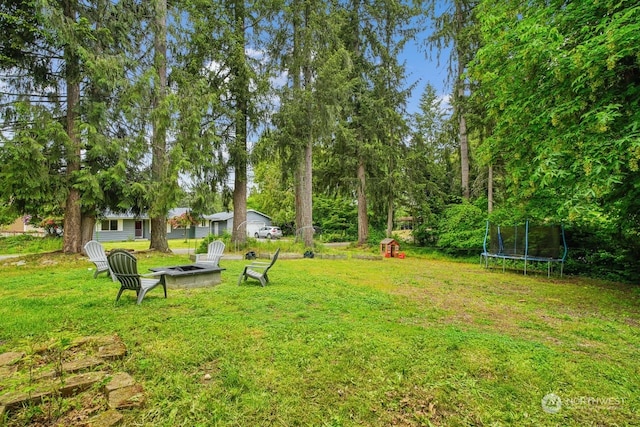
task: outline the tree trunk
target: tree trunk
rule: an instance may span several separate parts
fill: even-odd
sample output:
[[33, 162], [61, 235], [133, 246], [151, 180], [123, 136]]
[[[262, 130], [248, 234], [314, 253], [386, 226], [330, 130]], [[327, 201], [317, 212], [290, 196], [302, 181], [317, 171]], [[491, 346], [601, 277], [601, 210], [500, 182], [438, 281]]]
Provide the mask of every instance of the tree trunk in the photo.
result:
[[386, 233], [386, 237], [392, 237], [394, 221], [394, 196], [392, 192], [388, 195], [387, 223]]
[[[466, 66], [464, 52], [459, 40], [456, 40], [457, 71], [456, 80], [456, 98], [455, 107], [457, 111], [459, 130], [460, 151], [461, 171], [461, 183], [462, 195], [466, 200], [470, 200], [469, 173], [469, 151], [467, 130], [464, 105], [465, 90], [464, 73]], [[464, 17], [461, 2], [456, 0], [455, 5], [455, 15], [457, 31], [460, 33], [464, 25]]]
[[491, 213], [493, 210], [493, 203], [494, 199], [493, 190], [493, 166], [489, 164], [488, 175], [487, 191], [488, 201], [488, 213]]
[[[295, 132], [296, 137], [293, 145], [296, 151], [294, 153], [296, 165], [294, 172], [296, 242], [299, 238], [307, 248], [313, 247], [312, 198], [312, 163], [313, 141], [312, 118], [311, 107], [307, 101], [304, 105], [305, 113], [305, 124], [298, 127]], [[309, 2], [293, 1], [292, 32], [293, 41], [292, 62], [290, 69], [294, 99], [296, 101], [305, 98], [304, 92], [311, 96], [312, 87], [311, 68], [311, 48], [307, 45], [308, 39], [305, 35], [309, 30], [310, 7]]]
[[[69, 193], [66, 200], [64, 222], [63, 252], [69, 254], [82, 252], [81, 220], [81, 196], [79, 191], [73, 187], [74, 181], [73, 174], [80, 170], [81, 143], [76, 127], [77, 110], [80, 98], [80, 80], [79, 59], [71, 46], [67, 46], [64, 53], [66, 68], [66, 98], [67, 102], [66, 123], [66, 130], [69, 140], [70, 149], [67, 156], [67, 167], [66, 171]], [[72, 22], [76, 22], [76, 13], [73, 0], [64, 0], [64, 15]]]
[[466, 200], [470, 200], [469, 175], [469, 151], [468, 140], [465, 116], [463, 114], [462, 108], [459, 109], [459, 128], [460, 146], [461, 168], [461, 177], [462, 195]]
[[366, 177], [364, 161], [360, 158], [357, 169], [357, 181], [358, 179], [357, 188], [358, 214], [358, 244], [363, 245], [367, 243], [368, 237], [368, 221], [367, 210], [366, 187]]
[[235, 174], [233, 198], [234, 211], [232, 241], [238, 245], [242, 245], [246, 242], [247, 234], [246, 230], [247, 212], [246, 200], [247, 196], [247, 127], [249, 98], [249, 84], [245, 48], [245, 9], [244, 0], [234, 0], [234, 29], [235, 37], [233, 72], [234, 84], [234, 95], [236, 99], [236, 110], [235, 114], [236, 132], [234, 143], [233, 160]]
[[166, 227], [168, 209], [167, 190], [167, 172], [166, 143], [167, 121], [166, 114], [161, 112], [166, 95], [167, 77], [166, 38], [167, 30], [166, 25], [167, 5], [166, 0], [156, 0], [156, 26], [154, 36], [154, 65], [156, 69], [157, 77], [154, 95], [152, 101], [153, 119], [152, 142], [152, 164], [151, 168], [152, 184], [160, 192], [151, 199], [150, 238], [150, 248], [163, 252], [169, 252]]
[[[305, 105], [306, 111], [306, 121], [305, 138], [306, 142], [304, 145], [301, 160], [301, 181], [299, 206], [296, 206], [296, 217], [300, 208], [300, 221], [303, 243], [306, 248], [313, 248], [313, 233], [314, 235], [312, 212], [312, 157], [314, 140], [313, 131], [312, 108], [309, 99], [312, 95], [313, 86], [311, 71], [311, 50], [309, 46], [305, 46], [304, 51], [304, 63], [302, 67], [304, 80], [304, 91], [309, 94]], [[305, 2], [304, 16], [305, 24], [305, 30], [309, 33], [309, 21], [311, 12], [309, 2]], [[308, 36], [303, 39], [308, 40]]]
[[89, 241], [93, 239], [93, 233], [95, 228], [96, 220], [95, 216], [91, 215], [92, 216], [86, 215], [82, 215], [82, 219], [81, 232], [82, 238], [81, 245], [83, 249], [85, 244]]
[[309, 135], [309, 140], [304, 148], [303, 154], [299, 163], [296, 175], [296, 217], [297, 237], [300, 236], [306, 248], [313, 248], [313, 237], [314, 231], [312, 221], [312, 154], [313, 144], [312, 137]]
[[247, 213], [247, 209], [246, 200], [247, 196], [246, 167], [244, 168], [245, 172], [245, 177], [238, 176], [241, 171], [241, 166], [236, 166], [236, 171], [234, 181], [233, 203], [234, 209], [232, 240], [239, 245], [243, 245], [246, 241], [247, 233], [246, 229]]
[[232, 241], [238, 245], [245, 245], [247, 236], [246, 225], [247, 219], [247, 115], [247, 103], [246, 99], [240, 99], [238, 105], [236, 115], [236, 137], [234, 142], [235, 146], [233, 206], [234, 207], [233, 222]]

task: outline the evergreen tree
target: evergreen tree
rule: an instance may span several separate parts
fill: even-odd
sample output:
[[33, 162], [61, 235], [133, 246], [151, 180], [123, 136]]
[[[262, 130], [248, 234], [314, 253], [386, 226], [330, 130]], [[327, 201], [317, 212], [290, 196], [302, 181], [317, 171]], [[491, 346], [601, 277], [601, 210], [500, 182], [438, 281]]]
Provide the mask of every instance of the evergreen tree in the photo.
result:
[[288, 80], [279, 92], [281, 107], [273, 119], [274, 128], [266, 142], [274, 143], [283, 166], [283, 177], [286, 181], [290, 175], [294, 183], [295, 201], [295, 218], [296, 238], [301, 238], [307, 248], [313, 246], [313, 152], [318, 143], [331, 135], [334, 128], [334, 111], [340, 103], [341, 89], [345, 87], [346, 70], [350, 67], [346, 54], [337, 35], [337, 23], [342, 17], [338, 14], [333, 14], [328, 3], [320, 1], [304, 2], [295, 0], [288, 4], [275, 27], [272, 39], [273, 60], [283, 65], [275, 68], [287, 74]]
[[150, 236], [150, 249], [155, 249], [162, 252], [168, 252], [166, 224], [168, 212], [171, 206], [172, 199], [169, 193], [175, 185], [167, 163], [167, 134], [170, 114], [168, 110], [167, 87], [167, 0], [152, 0], [152, 8], [154, 19], [152, 23], [153, 33], [153, 71], [151, 103], [151, 117], [152, 125], [151, 148], [152, 155], [150, 193], [154, 195], [149, 201], [149, 211], [151, 231]]
[[121, 3], [101, 1], [86, 3], [67, 0], [58, 2], [27, 2], [3, 3], [12, 13], [10, 18], [2, 11], [0, 25], [11, 35], [10, 42], [2, 46], [2, 66], [6, 91], [2, 94], [4, 106], [4, 130], [2, 134], [0, 196], [11, 204], [13, 211], [42, 218], [50, 216], [64, 217], [65, 227], [63, 250], [68, 253], [80, 252], [84, 244], [92, 235], [96, 212], [115, 205], [115, 198], [104, 196], [107, 192], [116, 190], [116, 186], [108, 186], [119, 174], [120, 168], [113, 158], [119, 150], [108, 147], [118, 140], [108, 118], [116, 117], [112, 103], [125, 77], [123, 55], [130, 43], [123, 29], [130, 25], [120, 11]]
[[435, 1], [431, 2], [429, 10], [435, 24], [435, 32], [426, 40], [440, 49], [446, 46], [452, 46], [449, 62], [449, 69], [454, 79], [453, 96], [454, 116], [457, 122], [460, 160], [461, 193], [464, 198], [469, 200], [471, 196], [470, 173], [470, 158], [468, 120], [468, 98], [470, 94], [470, 86], [466, 75], [468, 64], [474, 56], [479, 47], [479, 32], [475, 10], [479, 0], [453, 0], [441, 14], [439, 9], [442, 5]]
[[447, 131], [447, 120], [440, 101], [433, 86], [427, 84], [420, 98], [420, 111], [413, 116], [414, 122], [410, 140], [406, 149], [403, 176], [403, 188], [407, 208], [417, 224], [423, 224], [427, 227], [433, 227], [436, 221], [436, 217], [442, 212], [447, 200], [447, 194], [450, 188], [447, 179], [447, 160], [453, 147]]

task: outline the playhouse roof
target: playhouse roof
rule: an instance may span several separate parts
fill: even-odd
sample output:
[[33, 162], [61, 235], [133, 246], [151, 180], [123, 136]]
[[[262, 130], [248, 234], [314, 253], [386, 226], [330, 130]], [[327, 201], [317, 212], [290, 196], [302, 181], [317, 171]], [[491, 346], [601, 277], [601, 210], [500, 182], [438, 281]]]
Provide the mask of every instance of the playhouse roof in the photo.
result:
[[391, 238], [385, 238], [379, 243], [384, 244], [397, 243], [395, 239]]

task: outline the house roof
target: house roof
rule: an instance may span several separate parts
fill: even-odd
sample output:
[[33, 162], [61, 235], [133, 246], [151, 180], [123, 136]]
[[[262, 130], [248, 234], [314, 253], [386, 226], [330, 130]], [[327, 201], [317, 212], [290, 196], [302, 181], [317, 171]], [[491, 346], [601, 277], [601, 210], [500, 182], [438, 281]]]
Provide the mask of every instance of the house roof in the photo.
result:
[[[130, 211], [114, 213], [115, 212], [109, 211], [105, 211], [101, 218], [108, 219], [149, 219], [148, 213], [141, 213], [140, 215], [136, 215]], [[184, 213], [190, 210], [189, 208], [180, 207], [169, 210], [167, 218], [171, 218], [182, 215]]]
[[[226, 221], [233, 218], [234, 213], [235, 212], [232, 211], [228, 212], [222, 212], [216, 213], [212, 215], [204, 215], [203, 217], [204, 219], [216, 222], [219, 221]], [[250, 209], [246, 211], [249, 212], [253, 212], [266, 218], [271, 219], [271, 217], [265, 214], [255, 210], [251, 209]]]
[[190, 211], [190, 209], [185, 207], [177, 207], [179, 208], [174, 208], [170, 210], [167, 216], [167, 218], [171, 218], [182, 215], [183, 214]]
[[221, 212], [210, 215], [203, 215], [204, 219], [212, 221], [225, 221], [229, 219], [233, 218], [233, 212]]
[[[137, 216], [130, 211], [119, 213], [115, 213], [107, 210], [102, 217], [105, 219], [148, 219], [149, 217], [147, 213], [143, 213]], [[233, 211], [228, 212], [220, 212], [209, 215], [203, 215], [203, 219], [211, 221], [226, 221], [233, 218]], [[178, 207], [170, 210], [166, 218], [171, 218], [182, 215], [184, 213], [190, 211], [190, 209], [186, 207]], [[271, 219], [271, 217], [256, 210], [250, 209], [246, 212], [253, 212], [266, 218]]]
[[107, 210], [98, 218], [98, 220], [103, 219], [147, 219], [149, 218], [147, 214], [143, 213], [139, 215], [135, 215], [132, 211], [120, 212], [114, 213], [114, 212]]

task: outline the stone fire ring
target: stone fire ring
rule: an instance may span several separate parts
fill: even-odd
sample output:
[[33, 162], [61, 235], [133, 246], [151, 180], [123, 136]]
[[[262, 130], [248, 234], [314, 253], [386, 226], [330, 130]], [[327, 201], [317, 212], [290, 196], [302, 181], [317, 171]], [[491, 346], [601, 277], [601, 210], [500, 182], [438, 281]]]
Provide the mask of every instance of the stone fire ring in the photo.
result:
[[165, 282], [168, 288], [190, 288], [214, 286], [221, 283], [221, 272], [226, 269], [197, 263], [195, 264], [159, 267], [149, 268], [154, 272], [164, 272]]

